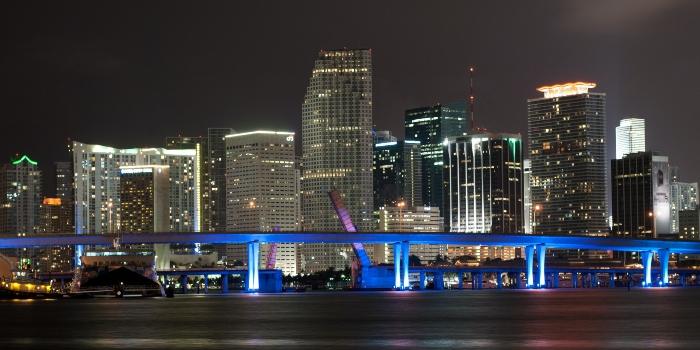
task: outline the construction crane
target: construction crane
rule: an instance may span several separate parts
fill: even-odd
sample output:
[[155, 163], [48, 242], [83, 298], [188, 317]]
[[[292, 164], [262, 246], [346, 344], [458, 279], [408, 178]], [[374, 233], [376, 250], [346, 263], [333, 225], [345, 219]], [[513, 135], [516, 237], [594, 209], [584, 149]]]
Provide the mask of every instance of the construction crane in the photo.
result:
[[[367, 286], [363, 278], [367, 276], [371, 262], [366, 252], [362, 243], [352, 243], [352, 246], [355, 257], [353, 258], [351, 271], [352, 275], [353, 288], [363, 288]], [[348, 210], [343, 203], [340, 192], [334, 189], [328, 192], [330, 200], [336, 212], [338, 218], [345, 231], [349, 233], [354, 233], [358, 232], [356, 227], [352, 221]]]

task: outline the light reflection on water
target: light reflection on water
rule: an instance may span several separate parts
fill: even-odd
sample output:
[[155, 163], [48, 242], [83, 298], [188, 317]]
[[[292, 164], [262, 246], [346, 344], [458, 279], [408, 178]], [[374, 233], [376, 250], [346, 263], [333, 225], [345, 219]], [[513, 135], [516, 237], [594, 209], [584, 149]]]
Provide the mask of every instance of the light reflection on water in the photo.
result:
[[198, 349], [221, 348], [443, 348], [538, 348], [561, 349], [606, 348], [695, 348], [700, 338], [694, 327], [700, 310], [700, 289], [627, 290], [623, 289], [525, 291], [521, 290], [485, 291], [302, 293], [278, 295], [239, 295], [201, 297], [177, 296], [173, 299], [90, 299], [0, 303], [1, 326], [0, 349], [61, 347], [112, 349], [137, 348]]

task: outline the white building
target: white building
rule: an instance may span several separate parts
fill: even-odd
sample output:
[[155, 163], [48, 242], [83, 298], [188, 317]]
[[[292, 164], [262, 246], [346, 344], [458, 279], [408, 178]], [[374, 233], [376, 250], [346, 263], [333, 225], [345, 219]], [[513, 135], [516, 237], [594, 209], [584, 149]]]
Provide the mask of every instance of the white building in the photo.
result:
[[679, 211], [698, 210], [698, 183], [696, 182], [691, 183], [681, 182], [671, 182], [671, 233], [677, 233], [680, 231], [679, 218]]
[[[379, 227], [378, 231], [385, 232], [444, 232], [444, 220], [440, 213], [439, 207], [413, 207], [387, 206], [379, 209]], [[411, 244], [410, 249], [410, 254], [418, 256], [423, 264], [434, 261], [437, 255], [445, 255], [447, 252], [447, 245], [442, 245]], [[393, 260], [393, 248], [391, 244], [378, 244], [374, 246], [374, 259], [376, 263], [391, 263]]]
[[[298, 172], [295, 166], [295, 145], [293, 132], [264, 131], [254, 131], [229, 135], [225, 137], [226, 147], [227, 231], [244, 232], [299, 231], [299, 197], [297, 181]], [[276, 244], [276, 255], [275, 268], [282, 270], [284, 274], [297, 275], [296, 243]], [[246, 262], [246, 246], [231, 245], [227, 252], [228, 259], [236, 259]], [[263, 246], [261, 261], [263, 268], [267, 263], [269, 246]]]
[[620, 120], [620, 125], [615, 128], [616, 136], [616, 159], [620, 159], [627, 154], [646, 151], [645, 136], [645, 120], [640, 118], [627, 118]]

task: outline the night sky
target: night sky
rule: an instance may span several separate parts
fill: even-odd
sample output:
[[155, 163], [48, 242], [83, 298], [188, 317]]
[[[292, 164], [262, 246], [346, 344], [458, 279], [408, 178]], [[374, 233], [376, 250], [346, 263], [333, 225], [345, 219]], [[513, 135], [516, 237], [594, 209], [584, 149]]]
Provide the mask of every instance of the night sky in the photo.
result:
[[466, 98], [466, 66], [476, 64], [477, 124], [494, 131], [527, 133], [526, 99], [540, 96], [535, 87], [552, 83], [581, 80], [599, 83], [595, 91], [607, 92], [608, 154], [614, 155], [614, 127], [622, 116], [639, 116], [647, 119], [647, 144], [650, 149], [669, 155], [684, 181], [698, 181], [700, 174], [696, 145], [700, 123], [699, 101], [700, 95], [700, 1], [589, 1], [578, 1], [241, 1], [135, 2], [21, 1], [2, 5], [0, 104], [3, 134], [0, 159], [8, 159], [16, 153], [28, 153], [48, 170], [54, 160], [69, 159], [64, 147], [66, 138], [120, 147], [163, 146], [165, 135], [205, 135], [207, 127], [232, 127], [241, 132], [253, 129], [290, 129], [300, 133], [301, 107], [310, 72], [319, 49], [348, 48], [372, 48], [374, 75], [374, 121], [378, 129], [389, 129], [402, 136], [404, 109]]

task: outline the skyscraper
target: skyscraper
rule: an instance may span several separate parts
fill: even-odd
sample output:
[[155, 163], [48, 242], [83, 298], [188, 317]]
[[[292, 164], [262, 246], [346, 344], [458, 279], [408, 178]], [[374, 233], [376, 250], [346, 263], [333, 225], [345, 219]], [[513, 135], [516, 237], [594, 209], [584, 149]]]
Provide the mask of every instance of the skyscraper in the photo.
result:
[[[372, 217], [373, 196], [372, 189], [372, 74], [371, 49], [343, 49], [319, 52], [308, 85], [302, 109], [302, 204], [303, 226], [306, 231], [343, 231], [328, 197], [328, 192], [335, 188], [340, 192], [359, 231], [368, 231], [374, 228]], [[331, 266], [341, 268], [350, 264], [349, 256], [353, 253], [349, 246], [313, 245], [304, 245], [304, 267], [306, 271], [317, 271]]]
[[443, 143], [446, 138], [460, 136], [467, 132], [466, 103], [462, 101], [444, 105], [439, 104], [434, 106], [411, 109], [405, 112], [405, 140], [416, 140], [420, 142], [422, 162], [422, 201], [423, 205], [443, 208]]
[[615, 128], [616, 136], [616, 159], [620, 159], [627, 154], [646, 151], [645, 136], [645, 120], [640, 118], [627, 118], [620, 120], [620, 125]]
[[[171, 221], [169, 216], [170, 204], [170, 178], [168, 165], [140, 165], [136, 166], [120, 166], [120, 188], [119, 192], [120, 214], [120, 231], [127, 233], [144, 233], [165, 232], [169, 230]], [[157, 269], [170, 269], [170, 244], [154, 244], [153, 247], [155, 252]]]
[[[34, 264], [34, 270], [37, 272], [68, 272], [72, 270], [72, 256], [73, 247], [69, 245], [67, 246], [59, 246], [43, 247], [35, 250], [34, 255], [36, 258]], [[40, 209], [41, 232], [44, 234], [63, 234], [67, 233], [66, 228], [66, 207], [60, 197], [48, 197], [43, 199]]]
[[545, 97], [528, 99], [528, 125], [529, 147], [532, 171], [531, 186], [532, 206], [540, 209], [535, 212], [534, 234], [575, 234], [604, 235], [608, 233], [606, 201], [605, 120], [605, 94], [587, 91], [595, 87], [595, 83], [583, 83], [579, 82], [540, 87], [538, 91], [543, 92]]
[[72, 162], [55, 162], [56, 188], [56, 195], [60, 200], [60, 213], [59, 217], [60, 225], [58, 231], [63, 233], [74, 232], [74, 213], [75, 205], [74, 201], [73, 174], [73, 169]]
[[531, 234], [533, 229], [532, 224], [534, 222], [533, 213], [534, 215], [532, 204], [531, 192], [530, 188], [531, 172], [531, 164], [530, 159], [523, 159], [523, 203], [524, 213], [523, 217], [524, 227], [524, 233]]
[[[300, 199], [297, 190], [297, 172], [295, 166], [295, 141], [293, 132], [266, 131], [265, 130], [226, 135], [227, 220], [227, 231], [242, 232], [299, 231], [300, 216], [298, 203]], [[292, 243], [276, 244], [276, 268], [282, 269], [285, 274], [297, 275], [296, 259], [296, 244]], [[237, 247], [240, 254], [235, 259], [246, 261], [245, 247]], [[270, 247], [266, 245], [262, 256], [267, 257], [265, 251]], [[266, 259], [261, 259], [262, 264], [266, 264]]]
[[622, 159], [615, 159], [611, 161], [613, 234], [624, 237], [643, 238], [656, 238], [661, 234], [669, 234], [671, 229], [670, 192], [668, 157], [654, 154], [650, 152], [639, 152], [624, 155]]
[[692, 211], [698, 209], [698, 183], [696, 182], [690, 183], [671, 180], [671, 233], [681, 233], [680, 220], [680, 211]]
[[385, 206], [396, 206], [399, 202], [408, 207], [414, 207], [422, 205], [422, 165], [420, 151], [420, 142], [409, 140], [384, 142], [375, 144], [373, 155], [374, 209], [378, 209]]
[[522, 142], [519, 134], [474, 133], [467, 136], [451, 138], [445, 141], [444, 152], [444, 201], [445, 227], [454, 232], [481, 233], [522, 233], [524, 229]]
[[208, 181], [208, 191], [209, 231], [223, 231], [226, 227], [226, 181], [225, 177], [226, 169], [226, 161], [225, 136], [234, 132], [232, 128], [209, 128], [207, 138], [207, 159], [204, 160], [208, 162], [207, 178], [204, 180]]

